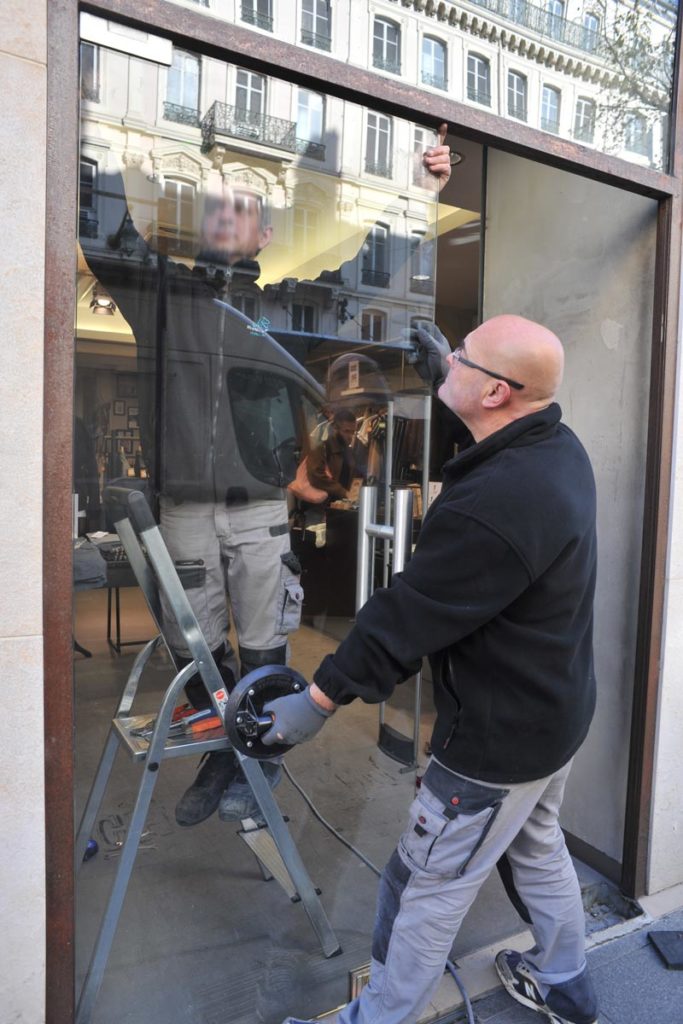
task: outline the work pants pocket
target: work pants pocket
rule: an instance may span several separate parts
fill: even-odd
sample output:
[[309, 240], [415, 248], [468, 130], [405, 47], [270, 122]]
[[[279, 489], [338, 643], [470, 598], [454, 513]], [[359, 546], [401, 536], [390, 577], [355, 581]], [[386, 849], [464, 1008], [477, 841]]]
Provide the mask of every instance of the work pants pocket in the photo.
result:
[[283, 635], [296, 631], [299, 627], [301, 619], [304, 593], [301, 583], [301, 567], [295, 555], [291, 551], [281, 555], [280, 585], [279, 596], [279, 609], [276, 632]]
[[423, 778], [421, 788], [410, 809], [409, 823], [399, 842], [399, 848], [406, 863], [415, 869], [431, 875], [447, 878], [456, 878], [462, 876], [489, 834], [508, 790], [483, 784], [449, 771], [432, 760]]

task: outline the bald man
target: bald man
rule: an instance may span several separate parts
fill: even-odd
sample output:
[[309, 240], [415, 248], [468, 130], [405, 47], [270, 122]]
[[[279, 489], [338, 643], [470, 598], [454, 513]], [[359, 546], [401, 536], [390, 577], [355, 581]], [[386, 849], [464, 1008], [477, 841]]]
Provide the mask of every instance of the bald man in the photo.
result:
[[598, 1008], [585, 961], [583, 908], [577, 879], [557, 818], [573, 756], [587, 735], [595, 704], [592, 646], [593, 603], [596, 568], [595, 485], [588, 457], [554, 400], [563, 375], [563, 347], [551, 330], [517, 316], [505, 315], [484, 322], [453, 353], [437, 330], [420, 340], [433, 378], [441, 378], [438, 396], [467, 426], [475, 442], [444, 465], [442, 492], [427, 513], [413, 558], [387, 589], [377, 590], [358, 615], [354, 629], [318, 669], [308, 691], [267, 704], [275, 720], [264, 741], [300, 742], [313, 736], [336, 708], [358, 698], [370, 703], [383, 701], [429, 657], [437, 716], [431, 743], [432, 755], [404, 832], [382, 875], [372, 950], [372, 978], [360, 996], [338, 1014], [340, 1024], [413, 1024], [436, 991], [460, 923], [493, 867], [504, 855], [536, 944], [524, 955], [503, 949], [496, 958], [496, 968], [510, 996], [557, 1024], [596, 1024]]

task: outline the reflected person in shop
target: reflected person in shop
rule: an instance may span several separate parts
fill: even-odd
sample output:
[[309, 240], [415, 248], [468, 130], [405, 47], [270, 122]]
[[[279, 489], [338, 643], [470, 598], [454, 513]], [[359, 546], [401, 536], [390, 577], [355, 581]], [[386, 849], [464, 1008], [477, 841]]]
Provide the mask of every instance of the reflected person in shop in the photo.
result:
[[359, 476], [352, 448], [356, 433], [356, 416], [351, 409], [344, 407], [334, 411], [327, 437], [311, 449], [308, 455], [308, 475], [312, 485], [327, 493], [329, 500], [345, 499], [349, 497], [354, 480]]
[[[230, 457], [223, 437], [216, 434], [212, 424], [226, 422], [231, 398], [217, 367], [230, 345], [230, 321], [218, 299], [229, 300], [230, 279], [241, 261], [252, 261], [269, 242], [272, 234], [262, 197], [229, 189], [205, 200], [199, 249], [193, 269], [150, 249], [132, 222], [121, 174], [109, 174], [102, 183], [102, 193], [122, 206], [121, 226], [106, 252], [82, 237], [83, 254], [96, 278], [107, 288], [133, 330], [138, 350], [141, 431], [145, 457], [159, 499], [162, 534], [174, 560], [203, 562], [206, 572], [204, 585], [186, 592], [229, 691], [238, 675], [264, 665], [286, 662], [288, 636], [299, 624], [302, 599], [298, 563], [290, 548], [285, 487], [258, 480], [235, 479]], [[222, 820], [239, 820], [259, 814], [257, 805], [232, 751], [209, 753], [193, 783], [176, 806], [176, 820], [183, 826], [196, 825], [218, 810]], [[450, 155], [442, 125], [438, 145], [426, 151], [423, 163], [441, 187], [450, 176]], [[189, 662], [190, 654], [170, 615], [164, 620], [179, 666]], [[209, 698], [198, 677], [185, 688], [194, 707], [208, 706]], [[227, 638], [229, 594], [239, 645], [239, 668]], [[281, 767], [269, 761], [263, 766], [272, 786], [280, 779]], [[127, 253], [120, 245], [125, 231]]]
[[596, 501], [593, 474], [586, 451], [562, 419], [555, 397], [562, 379], [564, 352], [552, 331], [518, 316], [502, 315], [481, 324], [454, 353], [438, 330], [420, 331], [423, 369], [440, 382], [438, 396], [467, 426], [475, 442], [444, 465], [443, 490], [428, 512], [412, 559], [387, 589], [378, 590], [361, 610], [351, 633], [320, 665], [308, 690], [266, 704], [275, 721], [262, 742], [299, 743], [314, 736], [338, 707], [358, 698], [372, 704], [388, 699], [396, 685], [413, 675], [426, 655], [431, 661], [437, 717], [431, 742], [432, 755], [405, 829], [380, 881], [370, 981], [360, 996], [338, 1014], [339, 1024], [414, 1024], [438, 987], [455, 936], [482, 883], [505, 854], [517, 893], [528, 913], [535, 945], [524, 954], [502, 949], [495, 964], [507, 992], [521, 1004], [545, 1014], [555, 1024], [597, 1024], [597, 1004], [585, 957], [584, 915], [578, 880], [557, 819], [573, 756], [587, 735], [595, 704], [592, 639], [596, 557]]

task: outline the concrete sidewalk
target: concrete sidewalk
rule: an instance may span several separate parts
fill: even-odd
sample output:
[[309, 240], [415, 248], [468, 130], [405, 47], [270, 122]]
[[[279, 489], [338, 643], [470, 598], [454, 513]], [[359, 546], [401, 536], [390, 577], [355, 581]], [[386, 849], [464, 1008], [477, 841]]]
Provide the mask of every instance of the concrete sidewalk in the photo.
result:
[[[588, 953], [588, 960], [598, 995], [600, 1008], [599, 1024], [683, 1024], [683, 971], [669, 970], [648, 938], [649, 931], [683, 931], [683, 908], [654, 916], [672, 898], [673, 892], [667, 897], [640, 900], [645, 913], [622, 927], [609, 929], [604, 935], [598, 933], [592, 937], [593, 944]], [[476, 964], [461, 963], [461, 974], [472, 1000], [477, 1024], [541, 1024], [545, 1017], [518, 1004], [500, 987], [477, 998], [472, 986], [485, 984], [485, 977], [476, 978]], [[526, 948], [521, 935], [511, 945], [515, 948]], [[452, 1021], [466, 1021], [464, 1011]]]

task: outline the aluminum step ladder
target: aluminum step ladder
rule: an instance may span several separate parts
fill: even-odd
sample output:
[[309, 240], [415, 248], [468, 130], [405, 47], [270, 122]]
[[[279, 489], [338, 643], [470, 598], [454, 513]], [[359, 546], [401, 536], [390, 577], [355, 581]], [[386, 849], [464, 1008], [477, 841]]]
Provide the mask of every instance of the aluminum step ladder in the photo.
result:
[[[160, 768], [164, 759], [191, 756], [207, 752], [233, 749], [262, 812], [267, 826], [259, 827], [251, 818], [243, 822], [239, 834], [257, 858], [264, 879], [275, 877], [291, 899], [301, 901], [327, 959], [341, 952], [340, 946], [270, 788], [259, 762], [234, 750], [222, 728], [195, 737], [169, 735], [174, 708], [187, 681], [198, 672], [218, 714], [223, 720], [229, 695], [185, 593], [182, 582], [142, 492], [111, 486], [104, 496], [112, 508], [114, 525], [159, 632], [136, 657], [116, 710], [80, 824], [75, 843], [75, 871], [80, 869], [118, 750], [122, 748], [142, 769], [142, 776], [119, 862], [78, 1002], [75, 1024], [90, 1024], [96, 1000], [99, 993]], [[150, 716], [130, 715], [144, 667], [163, 643], [177, 671], [166, 691], [149, 737], [139, 735]], [[160, 596], [162, 591], [194, 660], [179, 670], [169, 643], [165, 639]]]

